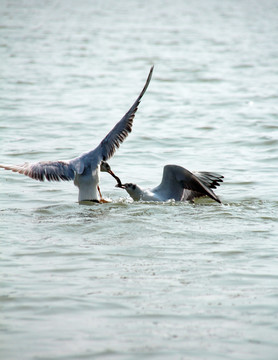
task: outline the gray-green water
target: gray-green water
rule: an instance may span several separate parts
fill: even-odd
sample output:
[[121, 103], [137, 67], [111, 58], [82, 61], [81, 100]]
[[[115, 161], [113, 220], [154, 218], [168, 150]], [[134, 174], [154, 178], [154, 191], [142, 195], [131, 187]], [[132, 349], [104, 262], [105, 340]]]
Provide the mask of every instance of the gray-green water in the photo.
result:
[[153, 79], [136, 115], [133, 131], [110, 161], [111, 167], [123, 182], [136, 182], [145, 187], [158, 185], [164, 164], [174, 163], [192, 170], [217, 171], [225, 176], [225, 182], [216, 192], [223, 201], [223, 206], [206, 199], [194, 205], [173, 203], [132, 203], [125, 192], [115, 188], [115, 180], [102, 173], [101, 190], [112, 202], [104, 205], [81, 206], [77, 204], [77, 190], [72, 183], [39, 183], [18, 174], [0, 171], [0, 235], [1, 239], [0, 336], [0, 359], [162, 359], [278, 359], [278, 225], [277, 221], [278, 109], [278, 1], [136, 1], [4, 1], [0, 2], [0, 105], [0, 163], [20, 164], [25, 161], [68, 159], [94, 147], [124, 114], [141, 90], [151, 65], [155, 65]]

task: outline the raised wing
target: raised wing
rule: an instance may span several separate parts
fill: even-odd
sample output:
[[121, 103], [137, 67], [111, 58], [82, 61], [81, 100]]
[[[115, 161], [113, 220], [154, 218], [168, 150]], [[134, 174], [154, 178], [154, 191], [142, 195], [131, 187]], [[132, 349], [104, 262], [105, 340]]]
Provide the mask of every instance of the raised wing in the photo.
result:
[[95, 149], [69, 161], [62, 161], [30, 163], [25, 163], [21, 165], [0, 165], [0, 168], [2, 168], [23, 174], [37, 180], [44, 181], [45, 179], [49, 181], [61, 181], [59, 180], [68, 181], [74, 179], [75, 173], [82, 174], [85, 168], [88, 166], [92, 168], [96, 167], [102, 160], [106, 160], [113, 156], [113, 155], [116, 150], [132, 130], [133, 120], [141, 100], [148, 87], [152, 76], [153, 66], [152, 66], [143, 89], [133, 105], [121, 120], [120, 120]]
[[116, 150], [125, 139], [132, 130], [133, 120], [141, 100], [147, 89], [151, 79], [153, 71], [153, 65], [149, 72], [149, 74], [143, 89], [138, 97], [134, 103], [128, 111], [124, 116], [114, 127], [106, 136], [101, 142], [97, 148], [91, 152], [87, 154], [90, 157], [92, 153], [96, 154], [98, 153], [100, 157], [99, 161], [103, 160], [105, 161], [112, 157]]
[[212, 189], [214, 189], [218, 186], [220, 186], [220, 183], [223, 182], [224, 176], [221, 175], [217, 173], [211, 172], [195, 172], [194, 170], [193, 174], [199, 178], [203, 184]]
[[68, 181], [73, 180], [75, 175], [75, 170], [71, 163], [64, 161], [57, 161], [53, 162], [49, 161], [50, 162], [27, 163], [27, 162], [21, 165], [0, 165], [0, 169], [1, 168], [22, 174], [28, 176], [33, 179], [41, 181], [47, 180], [50, 181], [61, 181], [59, 180]]
[[209, 187], [202, 183], [202, 181], [196, 176], [185, 168], [175, 165], [166, 165], [164, 168], [162, 181], [160, 185], [159, 184], [160, 191], [168, 192], [168, 196], [178, 201], [183, 200], [183, 196], [184, 190], [188, 190], [192, 191], [191, 196], [188, 200], [192, 199], [198, 196], [207, 196], [220, 203], [222, 202], [220, 200]]

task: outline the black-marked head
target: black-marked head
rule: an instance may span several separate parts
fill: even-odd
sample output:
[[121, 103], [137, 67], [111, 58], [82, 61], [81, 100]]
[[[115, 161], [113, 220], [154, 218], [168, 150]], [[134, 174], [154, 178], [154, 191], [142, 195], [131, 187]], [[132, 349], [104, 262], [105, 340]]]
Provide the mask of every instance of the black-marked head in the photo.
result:
[[138, 201], [140, 200], [142, 194], [142, 190], [136, 184], [132, 183], [124, 183], [126, 184], [122, 184], [122, 186], [117, 186], [119, 187], [126, 190], [128, 193], [133, 199], [133, 200]]
[[100, 171], [103, 172], [110, 172], [111, 170], [110, 166], [107, 162], [103, 161], [102, 161], [100, 165]]

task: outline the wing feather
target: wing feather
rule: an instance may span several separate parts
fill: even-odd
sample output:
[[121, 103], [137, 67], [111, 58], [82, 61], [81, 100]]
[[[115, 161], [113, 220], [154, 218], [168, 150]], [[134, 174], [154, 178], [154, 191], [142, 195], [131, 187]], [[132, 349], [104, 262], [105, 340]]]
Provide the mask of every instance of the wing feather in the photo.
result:
[[[186, 190], [190, 190], [190, 197], [187, 198], [187, 200], [191, 200], [198, 194], [198, 196], [208, 196], [217, 202], [221, 203], [220, 199], [216, 195], [211, 189], [207, 186], [196, 176], [192, 173], [186, 169], [180, 166], [174, 165], [165, 165], [164, 169], [162, 181], [159, 187], [166, 190], [168, 187], [169, 197], [180, 201], [185, 199], [181, 195], [181, 189]], [[178, 194], [179, 198], [175, 198]]]
[[21, 165], [0, 165], [1, 168], [22, 174], [36, 180], [42, 181], [46, 180], [51, 181], [59, 181], [61, 180], [66, 181], [73, 180], [75, 176], [75, 173], [82, 174], [87, 166], [88, 167], [93, 168], [99, 164], [101, 160], [106, 160], [113, 156], [116, 150], [132, 130], [133, 120], [141, 100], [149, 85], [152, 75], [154, 66], [152, 66], [145, 84], [141, 92], [135, 102], [124, 116], [105, 137], [98, 146], [97, 148], [69, 161], [63, 161], [28, 163], [27, 162]]
[[1, 168], [22, 174], [36, 180], [42, 181], [46, 180], [51, 181], [69, 181], [74, 179], [75, 174], [75, 170], [71, 163], [64, 161], [53, 161], [55, 162], [47, 161], [49, 162], [27, 163], [27, 162], [21, 165], [0, 165], [0, 169]]
[[101, 142], [99, 146], [95, 150], [100, 151], [102, 158], [100, 159], [105, 161], [112, 157], [116, 150], [125, 139], [132, 130], [133, 120], [141, 100], [147, 89], [151, 79], [153, 71], [154, 66], [152, 66], [149, 72], [149, 74], [143, 89], [134, 103], [128, 111], [124, 116], [114, 127], [106, 136]]
[[217, 173], [211, 172], [195, 172], [194, 170], [193, 174], [199, 178], [203, 184], [212, 189], [214, 189], [218, 186], [220, 186], [220, 183], [223, 182], [224, 176], [221, 175]]

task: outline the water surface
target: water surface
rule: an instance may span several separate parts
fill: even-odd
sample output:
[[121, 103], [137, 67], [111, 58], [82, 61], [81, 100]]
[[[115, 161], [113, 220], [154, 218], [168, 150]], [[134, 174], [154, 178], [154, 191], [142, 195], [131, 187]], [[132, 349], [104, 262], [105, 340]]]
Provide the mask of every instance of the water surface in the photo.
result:
[[72, 183], [39, 183], [15, 173], [0, 171], [1, 290], [0, 353], [2, 359], [91, 359], [95, 358], [146, 359], [277, 359], [278, 353], [278, 260], [277, 185], [278, 143], [277, 106], [278, 60], [278, 7], [276, 1], [167, 1], [162, 3], [158, 1], [88, 1], [18, 2], [4, 0], [0, 9], [0, 70], [0, 133], [1, 163], [19, 164], [28, 161], [70, 159], [94, 147], [126, 112], [141, 90], [151, 65], [155, 65], [153, 79], [135, 117], [133, 131], [111, 160], [110, 165], [123, 182], [135, 182], [146, 188], [159, 184], [164, 164], [178, 164], [190, 170], [217, 171], [225, 176], [225, 181], [216, 192], [223, 201], [222, 205], [205, 199], [193, 204], [132, 202], [123, 191], [114, 187], [115, 180], [102, 173], [101, 186], [103, 194], [112, 201], [104, 205], [80, 206], [77, 202], [77, 190]]

